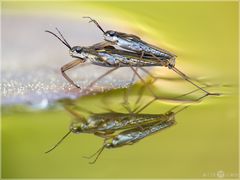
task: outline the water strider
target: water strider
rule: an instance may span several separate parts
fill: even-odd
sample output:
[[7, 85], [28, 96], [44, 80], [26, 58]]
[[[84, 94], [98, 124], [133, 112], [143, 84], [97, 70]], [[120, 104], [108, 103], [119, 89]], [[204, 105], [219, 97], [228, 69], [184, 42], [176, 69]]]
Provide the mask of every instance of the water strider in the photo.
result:
[[[74, 116], [75, 121], [70, 126], [68, 133], [61, 138], [53, 147], [45, 152], [48, 153], [55, 149], [70, 133], [77, 133], [75, 134], [84, 133], [88, 133], [96, 135], [103, 138], [108, 139], [109, 137], [113, 138], [114, 142], [118, 142], [115, 139], [120, 137], [125, 138], [130, 132], [134, 134], [141, 134], [137, 139], [141, 139], [148, 135], [147, 132], [151, 131], [156, 128], [160, 130], [166, 127], [170, 124], [165, 122], [173, 119], [176, 113], [180, 112], [181, 110], [174, 113], [173, 110], [177, 108], [179, 105], [169, 110], [165, 113], [159, 114], [141, 114], [142, 111], [149, 106], [152, 102], [145, 105], [139, 110], [135, 113], [136, 109], [128, 113], [123, 113], [112, 111], [105, 113], [94, 113], [90, 111], [75, 105], [71, 100], [63, 100], [64, 107], [70, 114]], [[89, 118], [85, 118], [80, 111], [84, 111], [90, 114]], [[194, 101], [196, 103], [208, 95], [207, 94]], [[117, 143], [118, 147], [124, 145], [121, 139], [121, 143]], [[137, 137], [133, 137], [134, 143], [136, 138]], [[161, 123], [166, 123], [162, 126]], [[187, 106], [182, 109], [184, 109], [189, 106]], [[120, 134], [118, 133], [120, 130]], [[186, 102], [182, 103], [185, 104]]]
[[95, 156], [96, 154], [96, 158], [92, 161], [88, 163], [92, 164], [95, 163], [105, 148], [109, 149], [121, 147], [127, 145], [132, 145], [137, 142], [153, 134], [161, 131], [162, 130], [172, 126], [176, 124], [175, 117], [176, 114], [184, 109], [185, 109], [189, 106], [187, 106], [174, 113], [175, 112], [168, 112], [168, 118], [166, 119], [146, 124], [141, 127], [137, 127], [126, 130], [119, 133], [115, 135], [116, 134], [106, 136], [104, 140], [103, 146], [95, 153], [91, 156], [87, 157], [84, 157], [89, 159]]
[[[53, 35], [61, 41], [65, 46], [69, 48], [69, 52], [72, 57], [77, 59], [61, 67], [61, 71], [63, 76], [67, 80], [73, 85], [78, 88], [81, 88], [73, 82], [67, 75], [65, 72], [70, 69], [76, 66], [76, 65], [83, 64], [88, 61], [91, 63], [99, 66], [110, 67], [111, 69], [99, 77], [88, 86], [85, 91], [91, 87], [98, 81], [107, 75], [111, 73], [120, 67], [130, 67], [132, 70], [145, 85], [145, 82], [141, 76], [137, 72], [133, 67], [156, 66], [162, 66], [169, 61], [158, 61], [152, 57], [146, 55], [140, 56], [136, 53], [123, 50], [116, 49], [112, 46], [111, 46], [106, 42], [101, 42], [88, 47], [77, 46], [71, 47], [69, 44], [57, 28], [56, 29], [61, 37], [61, 38], [54, 33], [47, 30], [45, 31]], [[156, 96], [147, 85], [148, 90], [150, 91], [152, 95], [156, 97]]]
[[172, 116], [172, 112], [168, 112], [161, 114], [140, 114], [140, 111], [137, 112], [125, 113], [116, 112], [112, 111], [104, 113], [94, 113], [87, 111], [90, 115], [88, 118], [85, 118], [79, 110], [86, 111], [86, 110], [83, 109], [72, 104], [71, 105], [67, 105], [65, 106], [65, 110], [69, 112], [70, 114], [74, 116], [74, 120], [71, 124], [69, 128], [69, 132], [55, 145], [49, 150], [45, 152], [48, 153], [54, 149], [71, 133], [79, 134], [80, 133], [88, 133], [96, 135], [101, 137], [105, 137], [115, 133], [117, 131], [132, 128], [138, 128], [142, 129], [142, 127], [147, 125], [148, 124], [152, 124], [158, 122], [158, 123], [166, 121]]
[[[119, 132], [121, 133], [115, 134], [106, 134], [105, 137], [103, 145], [97, 152], [92, 155], [88, 157], [84, 157], [89, 159], [95, 156], [96, 154], [96, 158], [91, 162], [88, 163], [92, 164], [95, 163], [105, 148], [109, 149], [121, 147], [127, 145], [132, 145], [137, 142], [147, 137], [164, 129], [172, 126], [176, 124], [175, 117], [179, 112], [181, 112], [190, 106], [190, 105], [182, 106], [184, 103], [182, 105], [178, 105], [174, 107], [169, 110], [164, 114], [163, 119], [159, 118], [155, 121], [141, 125], [140, 127], [135, 127]], [[196, 102], [197, 102], [208, 96], [210, 94], [206, 94], [198, 98]], [[137, 111], [140, 112], [152, 103], [153, 102], [149, 103], [147, 103], [141, 110]], [[178, 110], [174, 112], [174, 110], [181, 106], [183, 107]]]
[[[155, 60], [156, 65], [155, 66], [163, 66], [167, 67], [175, 72], [182, 77], [182, 78], [190, 83], [200, 89], [207, 94], [212, 95], [219, 95], [219, 93], [211, 93], [202, 88], [196, 84], [185, 74], [175, 67], [175, 60], [177, 56], [174, 54], [164, 49], [162, 49], [146, 42], [142, 40], [138, 36], [121, 32], [114, 31], [112, 30], [104, 31], [102, 27], [100, 26], [98, 22], [90, 17], [85, 17], [83, 18], [88, 18], [91, 20], [88, 22], [93, 22], [103, 33], [105, 41], [109, 43], [111, 45], [116, 45], [124, 49], [134, 52], [138, 53], [141, 58], [149, 56], [151, 56], [156, 59]], [[139, 65], [140, 69], [141, 69], [145, 72], [147, 71], [142, 68], [143, 67], [140, 63]], [[160, 65], [159, 64], [159, 62], [163, 62]], [[148, 71], [147, 74], [151, 74]]]

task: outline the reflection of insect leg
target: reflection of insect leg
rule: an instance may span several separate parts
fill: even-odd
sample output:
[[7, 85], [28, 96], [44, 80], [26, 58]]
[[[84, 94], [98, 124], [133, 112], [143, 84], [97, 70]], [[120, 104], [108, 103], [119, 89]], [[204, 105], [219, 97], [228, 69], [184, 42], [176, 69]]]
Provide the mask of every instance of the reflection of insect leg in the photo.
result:
[[84, 63], [84, 61], [80, 59], [77, 59], [73, 61], [69, 63], [68, 63], [61, 67], [61, 72], [63, 76], [67, 81], [73, 85], [78, 88], [81, 88], [73, 82], [74, 81], [70, 79], [65, 72], [66, 71], [78, 65], [79, 64]]
[[[142, 108], [136, 111], [135, 109], [134, 111], [136, 114], [141, 112], [145, 109], [155, 101], [158, 99], [156, 98], [154, 98], [146, 104], [142, 107], [140, 107]], [[192, 103], [196, 103], [200, 101], [202, 99], [208, 96], [209, 95], [211, 94], [206, 94], [197, 99], [193, 101], [192, 102]], [[195, 92], [199, 90], [200, 89], [195, 89], [197, 90], [194, 90], [183, 95], [176, 97], [177, 100], [179, 97], [182, 97]], [[189, 102], [184, 102], [181, 104], [185, 104]], [[181, 106], [179, 105], [175, 107]]]
[[137, 71], [130, 65], [129, 66], [132, 70], [138, 77], [142, 82], [148, 89], [151, 94], [156, 98], [158, 98], [157, 94], [156, 96], [155, 94], [150, 87], [143, 79], [138, 73], [139, 72], [135, 72]]
[[[129, 93], [130, 94], [132, 83], [133, 85], [136, 75], [135, 71], [134, 73], [133, 71], [133, 76], [131, 82], [130, 83], [130, 87], [127, 88], [127, 93], [125, 97], [128, 98]], [[140, 61], [141, 61], [144, 55], [144, 51], [143, 50], [140, 57]], [[139, 67], [138, 65], [135, 70], [137, 72]]]
[[103, 74], [91, 83], [82, 91], [83, 94], [96, 83], [98, 82], [96, 81], [98, 81], [112, 72], [119, 68], [120, 67], [115, 67], [111, 69]]
[[124, 90], [124, 94], [122, 106], [130, 113], [132, 113], [130, 106], [128, 97], [129, 95], [129, 88], [126, 89], [128, 90]]
[[96, 155], [96, 158], [92, 161], [88, 163], [90, 164], [94, 164], [96, 162], [100, 155], [103, 151], [105, 148], [105, 144], [93, 154], [90, 156], [83, 156], [83, 158], [85, 158], [90, 159]]
[[94, 113], [86, 109], [76, 105], [77, 104], [64, 104], [64, 109], [69, 113], [75, 117], [75, 120], [82, 122], [85, 122], [86, 121], [82, 113], [83, 112], [85, 112], [89, 114], [94, 114]]
[[[134, 112], [137, 114], [144, 110], [146, 108], [156, 100], [156, 98], [154, 98], [146, 104], [140, 109], [139, 110], [135, 109]], [[135, 112], [136, 111], [138, 112]]]

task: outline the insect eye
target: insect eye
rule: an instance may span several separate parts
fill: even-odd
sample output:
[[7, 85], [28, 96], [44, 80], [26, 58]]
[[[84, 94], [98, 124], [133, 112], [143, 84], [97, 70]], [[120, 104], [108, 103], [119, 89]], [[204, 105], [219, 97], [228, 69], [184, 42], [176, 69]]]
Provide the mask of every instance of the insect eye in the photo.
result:
[[114, 31], [110, 31], [108, 34], [111, 36], [114, 36], [115, 34], [115, 32]]
[[78, 53], [81, 53], [82, 49], [81, 51], [81, 48], [77, 48], [74, 50]]

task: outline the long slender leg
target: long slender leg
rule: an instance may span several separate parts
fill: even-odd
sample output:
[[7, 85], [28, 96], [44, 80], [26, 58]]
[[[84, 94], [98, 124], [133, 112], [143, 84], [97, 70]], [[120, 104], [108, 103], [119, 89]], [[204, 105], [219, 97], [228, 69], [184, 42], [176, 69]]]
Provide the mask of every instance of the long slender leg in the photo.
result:
[[73, 85], [78, 88], [80, 88], [79, 86], [74, 83], [72, 79], [69, 78], [69, 77], [65, 72], [70, 69], [78, 65], [79, 64], [84, 63], [84, 61], [80, 59], [76, 59], [76, 60], [71, 61], [73, 62], [68, 63], [61, 67], [61, 72], [63, 76], [67, 81]]
[[179, 74], [180, 74], [185, 78], [190, 79], [188, 80], [193, 80], [199, 83], [200, 84], [201, 84], [207, 87], [210, 86], [208, 84], [204, 83], [197, 79], [193, 79], [188, 76], [181, 71], [175, 67], [175, 70], [179, 72]]
[[90, 19], [89, 24], [91, 22], [95, 23], [96, 27], [97, 26], [104, 34], [105, 32], [96, 20], [95, 20], [90, 17], [86, 16], [82, 18], [89, 18]]
[[[155, 76], [150, 72], [144, 68], [142, 67], [140, 67], [142, 71], [149, 75], [150, 77], [154, 79], [152, 82], [153, 83], [159, 79], [166, 80], [175, 81], [179, 81], [183, 79], [176, 78], [162, 77]], [[191, 78], [191, 80], [193, 80], [199, 83], [200, 84], [204, 85], [206, 87], [210, 87], [211, 85], [204, 83], [196, 79]]]
[[[178, 96], [174, 97], [177, 98], [184, 97], [185, 96], [193, 93], [203, 89], [203, 88], [210, 87], [212, 86], [210, 85], [206, 85], [205, 83], [205, 86], [198, 88], [185, 94]], [[150, 72], [145, 69], [141, 67], [140, 68], [140, 69], [147, 73], [150, 77], [154, 78], [156, 80], [161, 78], [159, 77], [154, 77]]]
[[91, 83], [82, 91], [83, 94], [96, 83], [98, 82], [96, 81], [99, 81], [101, 79], [114, 71], [120, 67], [115, 67], [111, 69], [103, 74]]
[[[133, 73], [133, 78], [132, 76], [131, 84], [134, 82], [136, 75], [137, 74]], [[144, 55], [144, 51], [141, 52], [140, 61], [141, 61]], [[137, 73], [139, 66], [137, 66], [135, 70], [136, 70]]]
[[149, 71], [142, 67], [140, 67], [141, 70], [147, 74], [152, 78], [153, 78], [153, 82], [152, 82], [153, 84], [156, 80], [161, 79], [160, 77], [156, 77], [149, 72]]
[[[145, 109], [151, 104], [158, 99], [156, 98], [154, 98], [151, 100], [146, 104], [142, 107], [140, 107], [142, 108], [137, 110], [136, 108], [133, 112], [135, 113], [139, 113], [143, 111]], [[178, 98], [183, 97], [193, 93], [200, 90], [199, 88], [198, 88], [194, 90], [184, 94], [176, 97], [172, 99], [180, 99]], [[194, 102], [198, 102], [205, 97], [209, 95], [210, 94], [206, 94], [202, 96], [194, 101]], [[183, 102], [185, 103], [181, 103], [184, 104], [188, 102]], [[175, 107], [181, 106], [179, 105]]]
[[142, 86], [139, 90], [138, 95], [139, 95], [135, 102], [135, 106], [136, 105], [141, 101], [145, 88], [145, 86]]
[[152, 90], [148, 85], [138, 73], [138, 72], [135, 71], [135, 70], [131, 65], [129, 66], [133, 71], [134, 72], [135, 72], [135, 73], [142, 82], [148, 89], [151, 94], [156, 98], [158, 98], [157, 94], [156, 96], [155, 94]]
[[92, 161], [88, 163], [90, 164], [94, 164], [96, 162], [100, 155], [103, 151], [104, 150], [106, 145], [105, 144], [93, 154], [90, 156], [83, 156], [83, 158], [90, 159], [94, 157], [95, 156], [97, 157]]
[[132, 113], [129, 103], [128, 94], [129, 96], [129, 90], [127, 87], [127, 90], [124, 90], [124, 94], [122, 106], [130, 113]]
[[[137, 73], [133, 72], [133, 76], [131, 81], [130, 86], [128, 89], [127, 87], [127, 92], [125, 96], [125, 97], [128, 101], [128, 97], [131, 91], [131, 87], [134, 81], [136, 76], [136, 74]], [[140, 60], [142, 60], [142, 59], [144, 55], [144, 51], [141, 52]], [[135, 70], [137, 72], [139, 67], [138, 65]]]
[[[138, 104], [140, 101], [142, 97], [143, 93], [145, 89], [145, 86], [143, 86], [139, 91], [139, 95], [135, 103], [136, 104]], [[153, 84], [154, 83], [156, 79], [157, 79], [159, 78], [155, 77], [148, 71], [142, 67], [139, 67], [140, 69], [146, 73], [151, 77], [155, 80], [154, 81], [150, 83]]]
[[[182, 78], [190, 83], [196, 87], [200, 89], [204, 92], [209, 95], [221, 95], [218, 93], [210, 93], [199, 86], [193, 82], [192, 81], [188, 76], [183, 73], [175, 67], [174, 66], [170, 68], [172, 69], [172, 70], [182, 77]], [[151, 55], [155, 58], [159, 60], [159, 58], [153, 54], [151, 52], [150, 56]]]
[[155, 98], [154, 98], [150, 101], [140, 109], [136, 112], [135, 113], [137, 114], [141, 112], [145, 109], [157, 99]]
[[181, 72], [179, 72], [179, 70], [177, 68], [173, 67], [171, 69], [182, 77], [182, 78], [190, 83], [196, 87], [197, 87], [207, 94], [213, 94], [211, 93], [210, 93], [202, 88], [191, 81], [192, 80], [187, 77], [188, 76], [183, 76]]
[[132, 114], [141, 106], [136, 107], [134, 107], [136, 108], [132, 110], [129, 103], [127, 95], [127, 93], [128, 92], [124, 91], [124, 100], [122, 104], [122, 105], [128, 112], [128, 113]]

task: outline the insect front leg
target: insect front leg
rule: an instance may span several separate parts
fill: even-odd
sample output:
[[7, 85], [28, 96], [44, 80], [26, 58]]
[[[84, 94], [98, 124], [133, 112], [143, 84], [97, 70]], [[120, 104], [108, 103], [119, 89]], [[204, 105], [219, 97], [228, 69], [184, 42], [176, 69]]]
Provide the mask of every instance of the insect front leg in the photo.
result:
[[64, 78], [70, 83], [74, 86], [78, 88], [81, 88], [76, 84], [74, 83], [72, 79], [69, 78], [69, 77], [65, 72], [70, 69], [78, 65], [79, 64], [81, 64], [85, 62], [85, 61], [81, 59], [78, 59], [74, 60], [72, 62], [68, 63], [61, 67], [61, 72]]
[[90, 17], [86, 16], [82, 18], [86, 18], [90, 19], [89, 23], [92, 22], [105, 34], [105, 32], [96, 20], [95, 20]]

